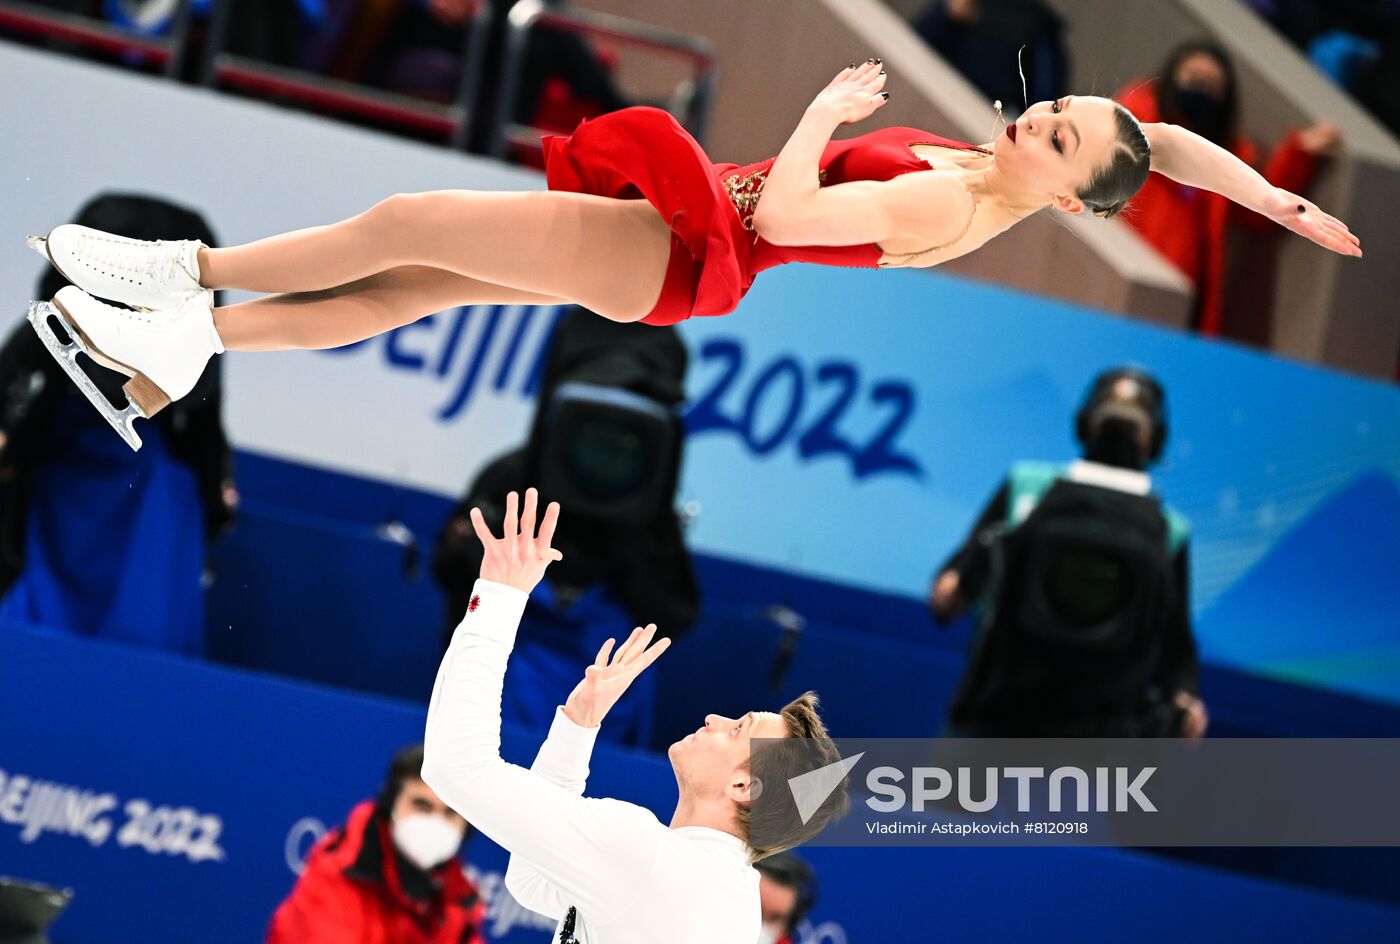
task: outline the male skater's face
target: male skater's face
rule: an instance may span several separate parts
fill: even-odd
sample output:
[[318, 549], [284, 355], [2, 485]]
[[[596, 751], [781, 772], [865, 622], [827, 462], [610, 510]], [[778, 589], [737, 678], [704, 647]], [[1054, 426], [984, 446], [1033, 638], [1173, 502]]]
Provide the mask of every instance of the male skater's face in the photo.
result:
[[780, 715], [769, 712], [750, 712], [737, 719], [713, 714], [706, 716], [704, 725], [670, 747], [668, 753], [682, 786], [702, 796], [715, 796], [745, 790], [748, 776], [744, 766], [749, 757], [751, 738], [782, 738], [788, 735], [787, 726]]

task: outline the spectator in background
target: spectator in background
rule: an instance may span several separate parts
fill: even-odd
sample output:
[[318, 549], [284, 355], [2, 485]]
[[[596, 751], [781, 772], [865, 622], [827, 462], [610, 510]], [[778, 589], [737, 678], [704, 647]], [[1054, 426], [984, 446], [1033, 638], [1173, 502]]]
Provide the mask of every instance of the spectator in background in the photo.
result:
[[1366, 100], [1367, 82], [1383, 55], [1387, 36], [1393, 40], [1400, 25], [1400, 0], [1242, 0], [1308, 56], [1319, 69], [1371, 106]]
[[1242, 4], [1252, 9], [1260, 16], [1267, 20], [1282, 34], [1297, 46], [1304, 47], [1323, 29], [1324, 3], [1319, 0], [1239, 0]]
[[1203, 736], [1208, 720], [1198, 693], [1196, 648], [1190, 625], [1188, 524], [1154, 494], [1146, 468], [1160, 456], [1168, 432], [1164, 390], [1153, 377], [1131, 367], [1107, 371], [1094, 380], [1074, 424], [1084, 450], [1083, 459], [1069, 465], [1017, 462], [980, 517], [965, 544], [942, 566], [928, 600], [936, 619], [944, 623], [978, 603], [974, 649], [955, 697], [946, 729], [952, 735], [987, 737], [1066, 737]]
[[1359, 101], [1396, 136], [1400, 136], [1400, 4], [1396, 4], [1395, 15], [1375, 42], [1375, 56], [1358, 68], [1352, 89]]
[[[0, 591], [0, 620], [14, 620], [196, 656], [202, 655], [205, 617], [201, 578], [209, 542], [231, 519], [237, 504], [231, 452], [221, 421], [221, 365], [211, 362], [190, 395], [155, 417], [142, 450], [132, 452], [90, 406], [44, 348], [31, 326], [22, 321], [0, 351]], [[199, 213], [157, 198], [125, 194], [102, 194], [83, 206], [75, 222], [138, 239], [196, 238], [216, 246], [214, 234]], [[120, 386], [128, 378], [88, 362], [88, 373], [113, 403], [124, 402]], [[39, 284], [37, 298], [50, 298], [65, 282], [51, 268]]]
[[1349, 92], [1383, 124], [1400, 136], [1400, 0], [1243, 0], [1305, 53], [1316, 66]]
[[312, 849], [303, 872], [292, 891], [273, 916], [267, 936], [267, 944], [484, 944], [485, 904], [456, 858], [471, 829], [463, 818], [448, 807], [422, 780], [423, 747], [411, 746], [395, 755], [378, 798], [356, 805], [345, 824], [327, 834]]
[[[444, 102], [455, 101], [459, 89], [462, 52], [476, 0], [365, 0], [341, 47], [332, 71], [337, 77]], [[545, 28], [534, 28], [528, 38], [512, 122], [570, 134], [581, 120], [631, 105], [618, 89], [612, 74], [614, 63], [577, 34]], [[474, 124], [473, 150], [483, 151], [490, 145], [485, 136], [491, 126], [508, 30], [506, 16], [517, 0], [489, 0], [492, 8]]]
[[[326, 0], [231, 0], [226, 27], [226, 49], [237, 54], [288, 67], [297, 65], [308, 33], [324, 15]], [[28, 0], [36, 5], [66, 13], [102, 18], [116, 28], [143, 36], [165, 36], [170, 32], [181, 4], [190, 3], [196, 21], [206, 21], [212, 16], [214, 0]], [[127, 54], [126, 62], [139, 63], [143, 58]]]
[[759, 890], [763, 926], [758, 944], [795, 944], [798, 927], [809, 915], [817, 900], [818, 885], [815, 873], [807, 862], [795, 853], [785, 852], [770, 856], [754, 864], [760, 875]]
[[[475, 506], [491, 521], [504, 514], [506, 494], [538, 484], [542, 501], [560, 501], [570, 508], [554, 539], [564, 556], [530, 597], [506, 679], [503, 719], [547, 729], [554, 717], [558, 695], [576, 683], [577, 665], [591, 662], [604, 641], [628, 625], [658, 624], [659, 636], [680, 637], [697, 619], [700, 595], [673, 503], [680, 461], [682, 430], [677, 408], [683, 399], [687, 353], [675, 329], [617, 324], [577, 307], [561, 318], [552, 340], [528, 444], [489, 463], [472, 484], [439, 535], [433, 558], [434, 574], [446, 593], [444, 649], [464, 612], [481, 565], [482, 549], [468, 517]], [[653, 687], [644, 673], [611, 712], [604, 738], [644, 746], [649, 740]]]
[[226, 41], [228, 52], [285, 67], [295, 67], [300, 65], [307, 40], [324, 18], [329, 0], [223, 0], [230, 4]]
[[[1014, 115], [1025, 103], [1055, 99], [1062, 95], [1070, 82], [1069, 56], [1063, 40], [1063, 21], [1041, 0], [934, 0], [915, 18], [914, 27], [927, 43], [954, 66], [989, 99], [998, 100]], [[1023, 90], [1019, 69], [1023, 68], [1027, 87]]]
[[[1222, 334], [1227, 225], [1231, 221], [1262, 233], [1272, 230], [1272, 222], [1218, 195], [1183, 185], [1160, 174], [1150, 175], [1123, 218], [1196, 284], [1196, 309], [1192, 324], [1204, 334]], [[1164, 121], [1183, 125], [1249, 163], [1257, 163], [1257, 147], [1239, 132], [1239, 96], [1233, 63], [1222, 47], [1207, 41], [1192, 41], [1175, 48], [1154, 79], [1139, 79], [1124, 86], [1115, 97], [1142, 122]], [[1340, 134], [1334, 123], [1322, 122], [1287, 133], [1276, 146], [1262, 172], [1272, 185], [1306, 195], [1322, 160], [1334, 153], [1340, 144]]]

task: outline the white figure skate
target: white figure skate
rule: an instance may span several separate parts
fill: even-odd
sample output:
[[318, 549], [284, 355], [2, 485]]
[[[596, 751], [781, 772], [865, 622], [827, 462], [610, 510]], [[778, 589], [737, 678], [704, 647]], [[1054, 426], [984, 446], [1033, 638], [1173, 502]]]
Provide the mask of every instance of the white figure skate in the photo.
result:
[[173, 308], [189, 296], [204, 291], [199, 281], [198, 252], [202, 245], [199, 241], [142, 241], [114, 235], [76, 224], [64, 224], [51, 231], [47, 237], [32, 236], [27, 239], [28, 246], [49, 260], [67, 280], [92, 295], [136, 307], [155, 310]]
[[[70, 286], [60, 290], [51, 302], [32, 302], [27, 316], [46, 348], [94, 406], [134, 450], [139, 450], [142, 442], [134, 427], [136, 418], [151, 418], [168, 404], [186, 395], [194, 387], [211, 356], [224, 351], [212, 321], [212, 291], [188, 296], [175, 307], [154, 311], [131, 311], [104, 304], [78, 288]], [[114, 407], [85, 373], [76, 359], [80, 351], [99, 364], [131, 377], [123, 387], [129, 403], [123, 408]], [[72, 340], [65, 345], [49, 322], [55, 318]]]

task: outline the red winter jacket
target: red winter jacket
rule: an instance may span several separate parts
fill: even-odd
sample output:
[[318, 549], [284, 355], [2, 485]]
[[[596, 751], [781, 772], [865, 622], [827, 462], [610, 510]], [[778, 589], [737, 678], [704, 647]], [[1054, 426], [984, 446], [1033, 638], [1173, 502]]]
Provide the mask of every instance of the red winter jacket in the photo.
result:
[[[1122, 217], [1196, 284], [1198, 315], [1196, 319], [1200, 332], [1213, 335], [1221, 331], [1227, 224], [1230, 220], [1253, 230], [1276, 230], [1276, 224], [1262, 216], [1237, 205], [1221, 195], [1183, 185], [1155, 172], [1148, 179]], [[1290, 131], [1275, 147], [1262, 174], [1273, 185], [1302, 195], [1315, 177], [1318, 159], [1301, 148], [1296, 131]], [[1139, 81], [1127, 84], [1115, 97], [1142, 122], [1160, 122], [1155, 81]], [[1246, 163], [1254, 165], [1258, 155], [1255, 145], [1243, 136], [1237, 136], [1228, 149]]]
[[268, 944], [484, 944], [485, 905], [455, 859], [437, 868], [431, 875], [437, 890], [420, 902], [408, 897], [401, 883], [388, 823], [376, 815], [373, 802], [365, 802], [354, 808], [345, 826], [330, 832], [312, 849], [305, 870], [291, 893], [274, 914], [267, 937]]

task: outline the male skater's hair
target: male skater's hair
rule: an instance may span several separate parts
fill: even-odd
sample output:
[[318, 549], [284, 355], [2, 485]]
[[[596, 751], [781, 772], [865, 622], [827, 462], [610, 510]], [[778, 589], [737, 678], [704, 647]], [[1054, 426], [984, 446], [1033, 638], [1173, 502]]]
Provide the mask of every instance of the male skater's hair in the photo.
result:
[[748, 838], [752, 862], [794, 848], [816, 835], [833, 819], [843, 815], [849, 807], [846, 779], [830, 794], [813, 815], [804, 822], [788, 786], [790, 779], [816, 769], [840, 762], [841, 757], [818, 712], [819, 700], [815, 692], [809, 691], [782, 708], [781, 716], [787, 726], [787, 738], [768, 741], [753, 748], [749, 761], [751, 774], [760, 781], [760, 791], [755, 798], [757, 805], [741, 806], [738, 811], [739, 825]]

